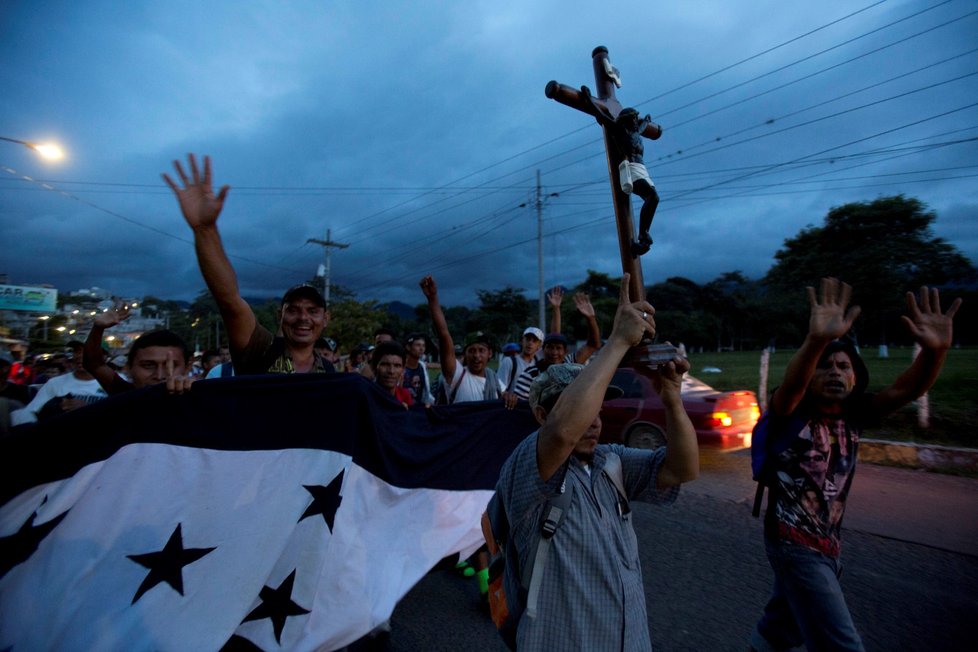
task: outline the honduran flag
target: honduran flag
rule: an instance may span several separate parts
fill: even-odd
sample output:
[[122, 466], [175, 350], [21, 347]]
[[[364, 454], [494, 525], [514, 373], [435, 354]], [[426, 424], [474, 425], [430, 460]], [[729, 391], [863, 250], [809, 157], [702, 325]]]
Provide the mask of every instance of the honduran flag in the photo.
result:
[[0, 650], [332, 650], [353, 642], [390, 617], [396, 602], [438, 561], [455, 553], [469, 554], [482, 542], [479, 521], [506, 456], [535, 427], [527, 408], [507, 412], [498, 401], [410, 411], [358, 375], [245, 377], [197, 382], [186, 396], [169, 396], [159, 387], [124, 394], [37, 425], [18, 428], [0, 444]]

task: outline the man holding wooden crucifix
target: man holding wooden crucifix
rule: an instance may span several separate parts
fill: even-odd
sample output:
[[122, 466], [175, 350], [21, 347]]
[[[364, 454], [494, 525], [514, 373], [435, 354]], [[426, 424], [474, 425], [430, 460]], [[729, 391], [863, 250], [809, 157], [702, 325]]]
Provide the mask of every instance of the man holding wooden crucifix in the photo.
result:
[[600, 444], [602, 401], [622, 393], [609, 385], [621, 361], [633, 346], [655, 335], [654, 308], [646, 300], [631, 300], [627, 273], [622, 279], [620, 297], [612, 332], [600, 354], [586, 368], [576, 364], [555, 364], [537, 377], [530, 389], [529, 405], [541, 428], [520, 443], [504, 465], [487, 516], [494, 541], [506, 546], [505, 591], [510, 615], [518, 614], [514, 632], [508, 629], [502, 635], [519, 650], [651, 650], [638, 542], [632, 522], [631, 501], [668, 505], [676, 499], [680, 484], [694, 480], [699, 475], [699, 454], [695, 431], [681, 400], [682, 375], [690, 363], [678, 355], [648, 374], [665, 408], [668, 445], [652, 451]]

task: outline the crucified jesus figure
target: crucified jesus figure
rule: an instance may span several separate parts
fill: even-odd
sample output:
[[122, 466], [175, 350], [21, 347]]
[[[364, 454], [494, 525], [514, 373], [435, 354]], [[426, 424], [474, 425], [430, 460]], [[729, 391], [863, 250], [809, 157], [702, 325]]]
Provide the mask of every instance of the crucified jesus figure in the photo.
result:
[[617, 148], [623, 159], [619, 166], [619, 174], [622, 191], [628, 194], [635, 194], [643, 199], [638, 230], [638, 238], [632, 241], [632, 252], [636, 257], [648, 252], [653, 242], [649, 232], [659, 200], [658, 194], [643, 161], [644, 149], [642, 132], [652, 122], [649, 115], [640, 118], [637, 110], [633, 108], [623, 108], [616, 118], [612, 117], [604, 107], [594, 102], [587, 87], [582, 87], [581, 92], [583, 98], [593, 109], [598, 123], [608, 128]]

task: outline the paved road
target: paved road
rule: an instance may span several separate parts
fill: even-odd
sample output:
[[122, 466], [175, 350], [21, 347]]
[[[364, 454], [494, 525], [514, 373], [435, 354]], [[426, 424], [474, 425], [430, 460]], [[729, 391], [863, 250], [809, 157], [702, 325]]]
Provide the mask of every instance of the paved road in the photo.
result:
[[[978, 636], [978, 480], [862, 464], [857, 473], [846, 519], [843, 586], [854, 618], [868, 650], [974, 650]], [[704, 453], [702, 478], [686, 487], [675, 505], [664, 509], [635, 504], [635, 524], [640, 539], [652, 638], [657, 650], [745, 650], [748, 635], [767, 598], [772, 575], [762, 552], [761, 523], [750, 515], [754, 486], [749, 477], [746, 454]], [[393, 617], [393, 633], [389, 648], [397, 651], [434, 650], [505, 651], [487, 617], [479, 609], [474, 581], [460, 578], [449, 572], [437, 571], [428, 575], [400, 604]]]

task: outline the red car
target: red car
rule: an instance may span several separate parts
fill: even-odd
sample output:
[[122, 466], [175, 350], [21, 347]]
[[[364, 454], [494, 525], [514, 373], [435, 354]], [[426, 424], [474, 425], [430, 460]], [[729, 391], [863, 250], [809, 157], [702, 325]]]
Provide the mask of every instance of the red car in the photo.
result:
[[[721, 392], [688, 375], [683, 380], [682, 393], [683, 403], [696, 431], [699, 445], [726, 448], [750, 447], [752, 430], [760, 415], [756, 394], [748, 390]], [[604, 402], [601, 414], [603, 425], [601, 439], [602, 443], [622, 443], [629, 447], [644, 448], [655, 448], [666, 444], [664, 408], [649, 379], [629, 368], [621, 368], [616, 372], [611, 384], [620, 388], [624, 393], [622, 397]]]

